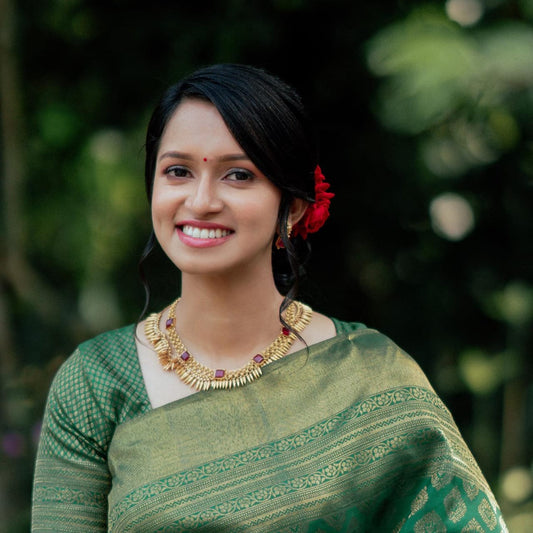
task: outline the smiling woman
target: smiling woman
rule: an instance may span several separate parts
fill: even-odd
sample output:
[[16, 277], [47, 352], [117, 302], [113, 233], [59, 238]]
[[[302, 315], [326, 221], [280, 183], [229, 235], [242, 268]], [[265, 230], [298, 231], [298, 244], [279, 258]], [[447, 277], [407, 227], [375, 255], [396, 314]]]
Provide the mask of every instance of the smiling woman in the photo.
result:
[[[227, 272], [240, 277], [244, 275], [264, 283], [271, 282], [274, 289], [271, 254], [282, 193], [252, 162], [237, 143], [214, 105], [209, 102], [188, 98], [180, 104], [169, 121], [162, 136], [155, 171], [152, 196], [152, 215], [154, 231], [159, 243], [167, 255], [181, 271], [186, 286], [188, 274]], [[300, 201], [292, 207], [291, 223], [295, 223], [306, 205]], [[206, 251], [200, 254], [197, 249]]]
[[277, 78], [258, 69], [239, 65], [217, 65], [199, 70], [167, 91], [152, 115], [147, 132], [145, 178], [154, 229], [143, 255], [143, 261], [158, 243], [182, 275], [181, 295], [169, 294], [172, 303], [139, 324], [108, 332], [82, 344], [58, 372], [50, 392], [38, 453], [33, 496], [33, 531], [78, 532], [113, 531], [399, 531], [506, 531], [495, 499], [448, 412], [415, 362], [385, 336], [356, 322], [344, 322], [322, 315], [295, 299], [310, 232], [318, 231], [327, 218], [332, 195], [318, 164], [312, 129], [296, 92]]

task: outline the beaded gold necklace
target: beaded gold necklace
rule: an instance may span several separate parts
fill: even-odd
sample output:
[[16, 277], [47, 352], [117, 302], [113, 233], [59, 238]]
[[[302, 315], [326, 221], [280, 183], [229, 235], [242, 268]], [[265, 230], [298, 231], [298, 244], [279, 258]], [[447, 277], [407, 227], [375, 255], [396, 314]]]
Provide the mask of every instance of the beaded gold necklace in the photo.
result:
[[184, 345], [176, 330], [176, 308], [179, 298], [169, 306], [169, 313], [163, 329], [161, 325], [163, 312], [151, 314], [147, 319], [145, 325], [145, 333], [157, 354], [164, 370], [175, 372], [183, 382], [199, 391], [211, 389], [229, 389], [250, 383], [262, 375], [262, 367], [286, 356], [296, 337], [295, 332], [300, 334], [309, 323], [312, 315], [312, 309], [298, 301], [291, 302], [285, 313], [285, 321], [291, 328], [282, 327], [281, 331], [274, 341], [260, 353], [256, 354], [244, 367], [236, 370], [212, 369], [196, 361]]

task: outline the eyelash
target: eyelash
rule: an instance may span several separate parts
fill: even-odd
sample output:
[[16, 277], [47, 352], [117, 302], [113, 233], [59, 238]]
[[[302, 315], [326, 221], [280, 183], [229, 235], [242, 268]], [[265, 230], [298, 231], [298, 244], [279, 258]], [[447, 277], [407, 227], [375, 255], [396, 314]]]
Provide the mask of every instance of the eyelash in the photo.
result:
[[[167, 168], [164, 172], [165, 175], [169, 175], [177, 178], [186, 177], [186, 176], [190, 171], [184, 167], [183, 167], [175, 165], [172, 166]], [[177, 171], [184, 172], [184, 175], [179, 176], [174, 173]]]
[[[253, 173], [245, 169], [237, 168], [239, 169], [231, 169], [224, 177], [224, 179], [227, 179], [234, 175], [243, 177], [246, 179], [229, 179], [228, 181], [242, 182], [252, 180], [254, 177]], [[165, 175], [170, 176], [177, 178], [183, 178], [187, 176], [190, 172], [187, 168], [178, 165], [174, 165], [167, 168], [164, 172]], [[183, 174], [179, 175], [178, 176], [178, 172]]]
[[227, 173], [225, 177], [226, 178], [227, 178], [234, 175], [240, 175], [245, 177], [247, 179], [239, 179], [229, 180], [232, 181], [238, 181], [236, 182], [247, 181], [252, 180], [254, 177], [253, 173], [247, 170], [243, 169], [233, 169]]

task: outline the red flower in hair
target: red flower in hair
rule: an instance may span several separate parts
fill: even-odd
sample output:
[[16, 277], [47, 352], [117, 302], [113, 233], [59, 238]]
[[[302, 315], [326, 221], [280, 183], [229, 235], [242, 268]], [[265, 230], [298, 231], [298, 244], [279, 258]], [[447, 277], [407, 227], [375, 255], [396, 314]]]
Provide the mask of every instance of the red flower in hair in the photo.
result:
[[292, 235], [296, 236], [300, 235], [305, 240], [308, 234], [316, 232], [321, 228], [329, 216], [330, 199], [334, 197], [333, 193], [327, 191], [331, 185], [326, 182], [319, 165], [317, 165], [314, 172], [315, 184], [315, 202], [309, 204], [303, 216], [293, 228]]

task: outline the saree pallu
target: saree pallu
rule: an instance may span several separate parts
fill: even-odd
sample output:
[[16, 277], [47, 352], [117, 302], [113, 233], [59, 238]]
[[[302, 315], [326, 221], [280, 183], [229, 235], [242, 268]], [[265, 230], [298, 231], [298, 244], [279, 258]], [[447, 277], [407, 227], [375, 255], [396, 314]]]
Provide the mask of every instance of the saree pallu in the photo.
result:
[[[114, 427], [108, 443], [100, 451], [104, 469], [96, 469], [88, 454], [76, 460], [75, 476], [65, 462], [52, 476], [56, 459], [41, 452], [35, 492], [34, 531], [84, 531], [155, 532], [215, 531], [220, 532], [338, 532], [507, 531], [491, 492], [449, 414], [414, 361], [383, 335], [363, 327], [336, 322], [339, 335], [263, 368], [265, 374], [257, 381], [235, 390], [202, 392], [153, 410], [143, 408]], [[92, 529], [78, 526], [88, 521], [88, 514], [71, 529], [39, 529], [39, 520], [62, 500], [64, 524], [69, 507], [75, 515], [83, 505], [83, 494], [93, 509], [108, 514], [98, 527], [92, 513]], [[96, 503], [103, 489], [108, 502]], [[79, 478], [78, 484], [68, 486], [73, 477]]]

